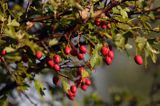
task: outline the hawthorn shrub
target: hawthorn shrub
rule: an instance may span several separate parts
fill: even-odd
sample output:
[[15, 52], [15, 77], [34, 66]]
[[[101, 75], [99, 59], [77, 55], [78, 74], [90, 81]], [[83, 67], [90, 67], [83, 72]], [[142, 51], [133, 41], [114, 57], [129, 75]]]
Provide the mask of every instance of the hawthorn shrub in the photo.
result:
[[[152, 59], [153, 63], [156, 63], [158, 57], [160, 52], [160, 37], [158, 36], [160, 33], [160, 26], [151, 24], [157, 22], [160, 18], [160, 7], [153, 7], [154, 0], [102, 0], [49, 0], [43, 1], [29, 0], [24, 7], [21, 3], [17, 4], [9, 0], [1, 0], [0, 5], [0, 65], [3, 69], [1, 73], [0, 80], [5, 86], [0, 89], [0, 96], [8, 95], [15, 89], [19, 92], [23, 93], [27, 89], [30, 87], [29, 82], [35, 82], [35, 87], [39, 93], [43, 95], [43, 85], [39, 80], [35, 79], [36, 75], [50, 71], [54, 75], [52, 80], [55, 86], [62, 88], [64, 93], [70, 100], [74, 100], [77, 94], [78, 88], [82, 89], [84, 92], [92, 84], [90, 76], [95, 67], [103, 62], [107, 65], [111, 65], [114, 60], [114, 52], [113, 47], [117, 49], [125, 51], [130, 57], [128, 50], [133, 48], [134, 45], [136, 49], [135, 58], [131, 59], [139, 65], [147, 66], [148, 57]], [[129, 40], [133, 40], [134, 44], [129, 42]]]

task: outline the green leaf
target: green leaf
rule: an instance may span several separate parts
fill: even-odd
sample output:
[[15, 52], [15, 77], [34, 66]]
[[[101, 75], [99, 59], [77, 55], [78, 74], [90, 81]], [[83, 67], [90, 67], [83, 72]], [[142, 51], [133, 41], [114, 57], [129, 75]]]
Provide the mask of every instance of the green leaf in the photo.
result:
[[67, 93], [70, 88], [69, 83], [68, 85], [68, 80], [64, 78], [61, 77], [62, 85], [63, 88], [66, 93]]
[[8, 22], [7, 26], [13, 26], [18, 27], [20, 25], [14, 18], [12, 21], [10, 16], [9, 15]]
[[52, 46], [58, 43], [58, 40], [56, 39], [51, 39], [49, 42], [49, 46]]
[[90, 59], [90, 64], [92, 68], [96, 66], [94, 65], [97, 65], [101, 63], [102, 61], [102, 56], [99, 55], [99, 52], [102, 46], [102, 44], [97, 44], [95, 48], [92, 53], [93, 54]]
[[116, 34], [114, 37], [114, 41], [117, 47], [121, 49], [124, 49], [126, 46], [125, 41], [125, 37], [121, 34]]
[[120, 13], [122, 16], [122, 18], [128, 18], [128, 15], [126, 11], [122, 9], [121, 8]]
[[140, 37], [138, 36], [135, 41], [136, 43], [136, 45], [137, 53], [140, 54], [144, 48], [147, 42], [147, 39], [144, 37]]
[[132, 29], [131, 28], [128, 24], [122, 23], [117, 23], [116, 26], [121, 29], [128, 30]]
[[89, 75], [88, 71], [84, 70], [86, 71], [82, 71], [82, 77], [84, 78], [85, 77], [89, 77]]
[[44, 88], [43, 83], [38, 80], [35, 80], [34, 83], [35, 88], [40, 96], [43, 96], [44, 95], [43, 88]]

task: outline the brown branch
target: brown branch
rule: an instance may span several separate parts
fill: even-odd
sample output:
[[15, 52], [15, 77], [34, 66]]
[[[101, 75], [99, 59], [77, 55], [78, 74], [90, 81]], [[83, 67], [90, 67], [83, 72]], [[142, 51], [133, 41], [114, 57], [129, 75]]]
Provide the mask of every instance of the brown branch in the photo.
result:
[[[142, 14], [152, 12], [156, 11], [160, 10], [160, 7], [157, 7], [152, 9], [140, 11], [138, 12], [131, 12], [127, 14], [131, 15]], [[159, 12], [160, 12], [160, 11], [159, 11]]]

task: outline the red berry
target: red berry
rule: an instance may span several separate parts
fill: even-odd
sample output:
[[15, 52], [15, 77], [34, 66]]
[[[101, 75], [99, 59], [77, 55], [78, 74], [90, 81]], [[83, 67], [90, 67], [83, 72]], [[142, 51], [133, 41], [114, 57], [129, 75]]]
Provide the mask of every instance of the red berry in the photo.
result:
[[107, 28], [111, 29], [109, 28], [111, 28], [111, 24], [109, 22], [107, 25]]
[[100, 28], [107, 29], [107, 25], [104, 24], [100, 26], [102, 27]]
[[2, 50], [1, 53], [2, 56], [6, 55], [7, 51], [6, 53], [6, 50]]
[[91, 81], [90, 80], [86, 78], [85, 80], [85, 84], [89, 86], [91, 85]]
[[88, 89], [88, 85], [82, 84], [81, 83], [81, 88], [84, 92], [85, 91]]
[[50, 60], [47, 61], [47, 64], [52, 68], [54, 68], [54, 61], [50, 59]]
[[70, 54], [71, 50], [72, 49], [68, 46], [66, 46], [64, 50], [64, 52], [66, 55]]
[[83, 45], [81, 45], [79, 49], [80, 51], [80, 53], [86, 53], [87, 52], [87, 48]]
[[109, 48], [107, 47], [102, 47], [101, 49], [101, 53], [105, 56], [108, 54]]
[[78, 59], [81, 60], [85, 59], [84, 58], [84, 54], [80, 53], [78, 55]]
[[102, 21], [101, 24], [101, 28], [106, 29], [107, 29], [107, 26], [105, 21]]
[[142, 65], [143, 63], [143, 61], [142, 56], [138, 55], [134, 57], [135, 62], [139, 65]]
[[68, 98], [73, 101], [75, 98], [76, 97], [68, 95]]
[[112, 60], [114, 57], [114, 52], [113, 51], [109, 51], [108, 54], [108, 58], [109, 56]]
[[70, 89], [72, 93], [76, 93], [77, 91], [77, 87], [74, 85], [72, 85]]
[[98, 27], [101, 23], [101, 20], [97, 18], [95, 21], [95, 23]]
[[57, 70], [57, 72], [60, 71], [60, 66], [58, 64], [54, 64], [54, 68], [56, 72]]
[[67, 95], [67, 96], [70, 100], [74, 100], [76, 95], [74, 94], [76, 93], [72, 93], [69, 89]]
[[53, 83], [57, 86], [58, 86], [60, 79], [59, 81], [59, 77], [55, 76], [53, 78]]
[[105, 62], [106, 60], [106, 64], [110, 65], [112, 62], [112, 61], [111, 57], [107, 56], [106, 55]]
[[41, 51], [37, 51], [36, 54], [37, 59], [41, 59], [42, 55], [42, 52]]
[[58, 55], [54, 55], [54, 57], [53, 58], [55, 63], [60, 63], [61, 59], [62, 58]]

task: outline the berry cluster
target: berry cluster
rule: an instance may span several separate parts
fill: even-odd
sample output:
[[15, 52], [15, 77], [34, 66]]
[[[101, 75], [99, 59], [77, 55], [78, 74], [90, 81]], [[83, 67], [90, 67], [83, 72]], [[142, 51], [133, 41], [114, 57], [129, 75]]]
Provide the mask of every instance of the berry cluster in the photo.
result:
[[78, 56], [76, 57], [80, 60], [83, 60], [86, 53], [87, 53], [87, 49], [86, 46], [82, 45], [81, 44], [79, 48], [79, 52], [78, 54], [77, 50], [70, 49], [72, 48], [68, 46], [65, 47], [64, 52], [67, 56], [68, 55], [70, 54], [74, 56]]
[[[86, 71], [84, 67], [79, 67], [77, 71], [77, 79], [73, 81], [73, 83], [70, 87], [66, 93], [67, 97], [71, 100], [74, 100], [76, 96], [77, 92], [77, 89], [80, 88], [84, 91], [86, 91], [91, 84], [91, 81], [86, 77], [82, 77], [83, 73]], [[56, 85], [54, 86], [59, 86], [60, 82], [60, 78], [58, 76], [54, 76], [53, 79], [53, 83]]]
[[98, 17], [95, 21], [95, 25], [99, 26], [103, 29], [110, 29], [111, 27], [111, 23], [110, 22], [106, 23], [106, 21], [100, 20]]
[[114, 53], [111, 46], [110, 47], [106, 46], [104, 46], [101, 48], [101, 52], [104, 57], [105, 55], [105, 61], [107, 65], [113, 64], [112, 63], [112, 62], [114, 58]]
[[[91, 82], [88, 77], [84, 76], [86, 77], [83, 76], [86, 71], [84, 67], [83, 66], [79, 66], [74, 79], [68, 79], [72, 81], [72, 83], [68, 86], [70, 86], [66, 92], [66, 96], [71, 100], [74, 100], [76, 96], [78, 89], [79, 88], [80, 88], [84, 91], [86, 91], [91, 84]], [[61, 62], [61, 58], [60, 55], [56, 54], [55, 54], [51, 60], [51, 58], [47, 59], [47, 63], [49, 67], [55, 70], [55, 71], [59, 73], [55, 76], [54, 76], [52, 80], [55, 86], [59, 86], [61, 81], [61, 78], [65, 76], [61, 76], [59, 72], [61, 70], [61, 66], [58, 64]], [[82, 45], [79, 46], [79, 49], [73, 49], [69, 46], [68, 45], [64, 48], [63, 52], [64, 50], [65, 55], [69, 55], [76, 56], [79, 60], [83, 60], [84, 59], [84, 55], [87, 53], [87, 49], [86, 46]], [[112, 47], [104, 44], [101, 49], [101, 54], [106, 58], [104, 59], [107, 65], [111, 65], [114, 58], [114, 53]], [[139, 55], [138, 55], [134, 57], [136, 63], [140, 65], [143, 64], [143, 60], [141, 56]], [[41, 51], [37, 51], [36, 53], [36, 57], [39, 61], [43, 56], [43, 53]], [[1, 55], [5, 55], [7, 53], [4, 51], [2, 51]]]

